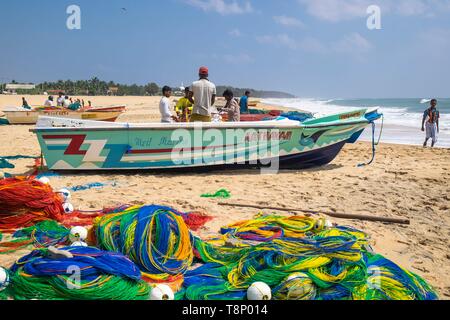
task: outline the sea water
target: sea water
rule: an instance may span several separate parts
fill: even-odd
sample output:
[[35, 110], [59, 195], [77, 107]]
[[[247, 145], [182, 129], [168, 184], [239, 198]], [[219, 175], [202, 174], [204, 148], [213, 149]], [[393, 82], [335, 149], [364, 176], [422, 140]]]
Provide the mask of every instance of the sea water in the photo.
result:
[[[379, 108], [385, 117], [384, 122], [384, 128], [381, 142], [414, 145], [422, 145], [425, 139], [425, 133], [421, 131], [422, 120], [424, 112], [429, 106], [430, 99], [426, 98], [406, 99], [334, 99], [330, 100], [320, 99], [295, 98], [293, 99], [265, 99], [263, 103], [288, 107], [308, 111], [314, 113], [316, 117], [349, 111], [364, 108]], [[438, 99], [438, 109], [441, 115], [440, 124], [440, 132], [437, 146], [450, 148], [450, 98]], [[362, 140], [371, 140], [371, 130], [366, 130], [362, 137]], [[379, 130], [381, 122], [379, 122], [378, 128]], [[377, 139], [379, 132], [377, 129]]]

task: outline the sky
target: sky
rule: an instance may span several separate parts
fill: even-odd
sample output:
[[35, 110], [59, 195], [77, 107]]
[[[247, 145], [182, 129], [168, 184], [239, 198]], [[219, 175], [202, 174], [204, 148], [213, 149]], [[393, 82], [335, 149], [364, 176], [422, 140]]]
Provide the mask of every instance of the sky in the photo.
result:
[[[143, 84], [154, 81], [161, 85], [187, 85], [197, 78], [198, 67], [205, 65], [210, 68], [210, 79], [217, 84], [287, 92], [306, 98], [391, 98], [450, 97], [450, 0], [130, 0], [17, 0], [3, 2], [0, 11], [0, 81], [39, 82], [45, 81], [89, 79], [95, 76], [106, 81]], [[81, 14], [81, 30], [67, 29], [67, 8], [71, 5], [79, 6]], [[367, 26], [368, 15], [367, 10], [373, 4], [380, 8], [381, 29], [370, 30]]]

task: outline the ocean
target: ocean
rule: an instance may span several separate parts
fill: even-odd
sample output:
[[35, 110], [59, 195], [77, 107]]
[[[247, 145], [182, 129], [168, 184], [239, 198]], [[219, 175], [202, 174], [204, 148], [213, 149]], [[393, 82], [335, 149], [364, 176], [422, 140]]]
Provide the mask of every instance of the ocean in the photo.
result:
[[[264, 99], [263, 102], [268, 104], [288, 107], [308, 111], [313, 113], [317, 116], [321, 116], [326, 115], [364, 108], [379, 108], [385, 117], [384, 124], [384, 128], [381, 142], [412, 145], [422, 145], [424, 141], [424, 133], [420, 130], [423, 113], [429, 106], [430, 99], [416, 98], [418, 99], [333, 99], [329, 100], [298, 98], [292, 99]], [[439, 140], [436, 146], [441, 147], [450, 148], [450, 98], [438, 99], [438, 109], [441, 115]], [[362, 138], [364, 140], [371, 140], [371, 132], [367, 129]]]

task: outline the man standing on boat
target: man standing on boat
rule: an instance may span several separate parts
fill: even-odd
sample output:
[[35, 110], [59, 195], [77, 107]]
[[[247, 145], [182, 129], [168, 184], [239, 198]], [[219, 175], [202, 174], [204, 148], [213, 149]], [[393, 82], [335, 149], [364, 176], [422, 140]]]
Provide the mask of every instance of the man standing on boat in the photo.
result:
[[427, 147], [428, 141], [431, 137], [432, 143], [431, 147], [434, 147], [437, 141], [439, 130], [439, 120], [440, 116], [439, 112], [436, 107], [437, 105], [437, 101], [438, 100], [434, 99], [430, 101], [431, 107], [424, 112], [422, 124], [422, 131], [426, 131], [426, 139], [424, 143], [424, 147]]
[[216, 86], [208, 79], [209, 75], [209, 71], [207, 67], [201, 67], [199, 70], [199, 81], [194, 82], [191, 87], [194, 99], [193, 113], [191, 117], [191, 122], [211, 122], [212, 118], [211, 119], [212, 108], [215, 102], [217, 92], [216, 91]]

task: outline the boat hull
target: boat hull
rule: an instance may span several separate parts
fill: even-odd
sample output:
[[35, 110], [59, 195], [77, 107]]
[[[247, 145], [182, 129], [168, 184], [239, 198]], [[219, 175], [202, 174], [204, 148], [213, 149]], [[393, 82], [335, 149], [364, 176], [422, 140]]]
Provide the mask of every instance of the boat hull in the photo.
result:
[[175, 170], [214, 170], [218, 168], [229, 168], [234, 169], [260, 167], [276, 169], [289, 169], [308, 168], [325, 165], [333, 161], [346, 143], [353, 143], [370, 123], [378, 118], [376, 113], [361, 110], [303, 122], [291, 121], [242, 122], [238, 123], [138, 124], [117, 123], [111, 124], [93, 121], [68, 120], [52, 118], [41, 118], [36, 129], [30, 130], [36, 133], [48, 167], [52, 170]]
[[42, 110], [40, 111], [2, 111], [5, 113], [6, 117], [10, 124], [36, 124], [39, 117], [43, 116], [52, 117], [66, 118], [70, 119], [89, 120], [115, 122], [117, 119], [123, 112], [122, 110], [114, 111], [106, 110], [90, 111], [82, 112], [66, 110]]

